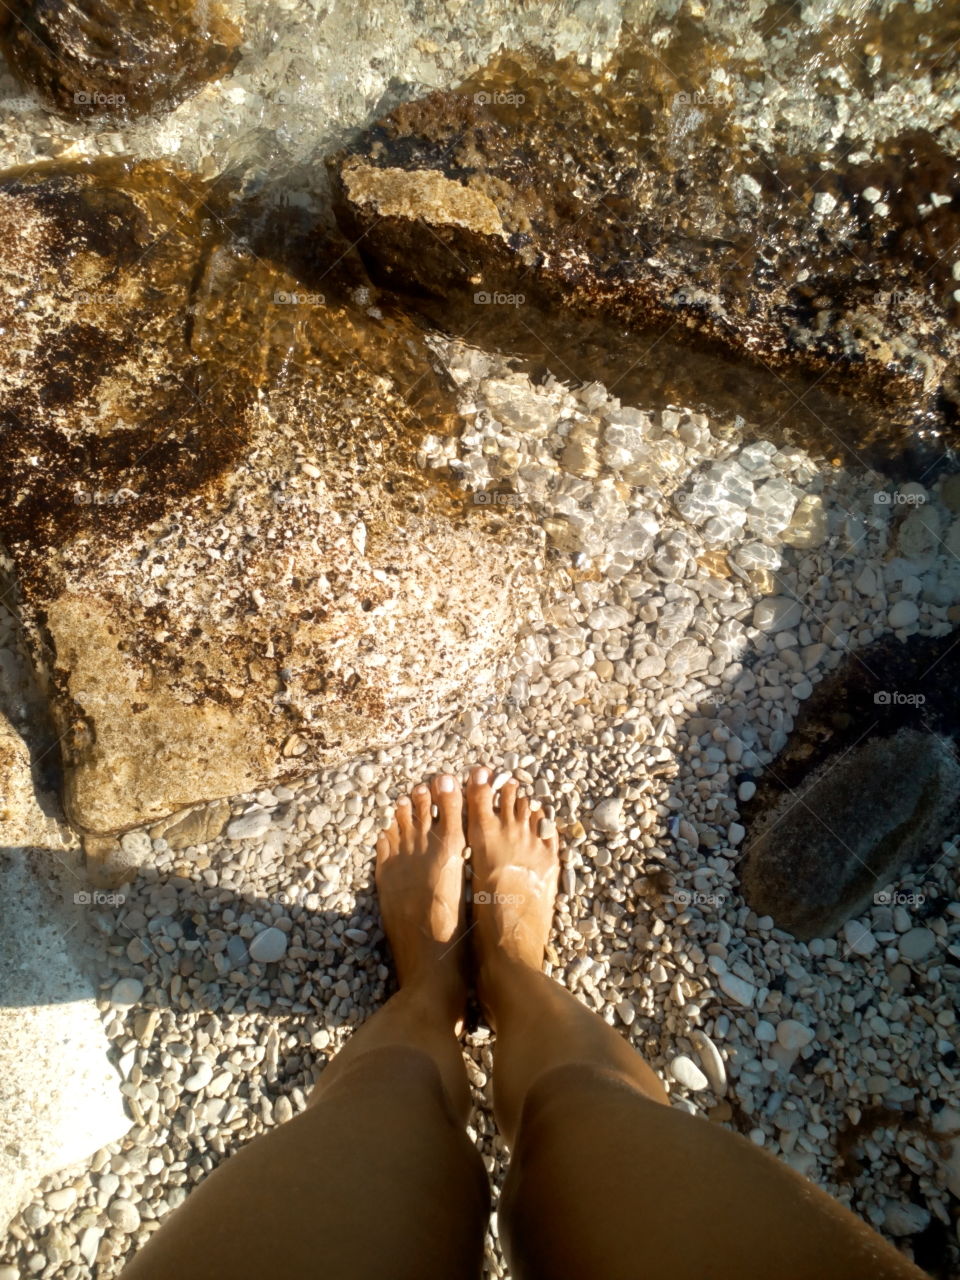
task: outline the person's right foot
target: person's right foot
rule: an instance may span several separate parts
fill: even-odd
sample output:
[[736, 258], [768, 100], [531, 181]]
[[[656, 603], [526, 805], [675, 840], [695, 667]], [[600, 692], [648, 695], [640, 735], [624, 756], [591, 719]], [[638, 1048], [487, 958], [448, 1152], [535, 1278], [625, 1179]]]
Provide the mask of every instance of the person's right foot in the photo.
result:
[[503, 969], [519, 963], [540, 971], [552, 925], [559, 870], [559, 844], [555, 831], [543, 838], [539, 832], [544, 813], [518, 794], [519, 784], [510, 778], [500, 790], [499, 809], [495, 808], [489, 769], [475, 768], [467, 786], [467, 840], [472, 852], [473, 884], [473, 941], [479, 995], [489, 1017], [492, 991]]

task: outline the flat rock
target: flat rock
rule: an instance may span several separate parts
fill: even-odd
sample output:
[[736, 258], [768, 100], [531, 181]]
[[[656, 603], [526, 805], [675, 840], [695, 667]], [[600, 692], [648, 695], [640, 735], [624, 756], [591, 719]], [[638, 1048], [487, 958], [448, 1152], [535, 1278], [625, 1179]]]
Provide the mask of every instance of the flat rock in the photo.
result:
[[599, 802], [592, 811], [591, 818], [592, 824], [596, 829], [605, 833], [617, 833], [623, 825], [623, 800], [618, 797], [609, 797]]
[[933, 931], [924, 927], [916, 927], [908, 930], [897, 940], [897, 948], [902, 958], [910, 962], [915, 962], [925, 959], [933, 953], [937, 945], [937, 938]]
[[678, 1055], [669, 1063], [669, 1071], [671, 1076], [675, 1081], [691, 1091], [701, 1091], [707, 1088], [709, 1083], [708, 1078], [690, 1058], [684, 1055]]
[[38, 850], [6, 849], [0, 854], [0, 890], [4, 905], [0, 921], [0, 971], [4, 972], [0, 1028], [0, 1122], [5, 1138], [0, 1150], [0, 1230], [4, 1227], [42, 1178], [87, 1158], [104, 1145], [120, 1139], [130, 1127], [119, 1089], [120, 1079], [108, 1058], [109, 1043], [98, 1010], [89, 965], [86, 905], [73, 899], [85, 893], [78, 856], [67, 850]]
[[753, 827], [742, 873], [744, 896], [758, 915], [771, 915], [779, 926], [804, 939], [832, 934], [846, 918], [854, 915], [895, 877], [896, 870], [939, 846], [951, 833], [950, 817], [960, 796], [960, 766], [949, 738], [904, 727], [890, 737], [868, 739], [836, 759], [828, 757], [792, 790], [785, 791]]
[[[0, 407], [14, 425], [0, 439], [0, 536], [11, 554], [35, 663], [46, 674], [65, 767], [65, 807], [75, 826], [100, 836], [145, 824], [202, 801], [237, 794], [395, 743], [490, 689], [499, 661], [539, 606], [543, 534], [528, 511], [472, 504], [458, 486], [418, 467], [418, 450], [427, 433], [446, 436], [458, 425], [455, 407], [414, 324], [303, 290], [298, 280], [243, 245], [224, 241], [203, 209], [217, 194], [190, 176], [153, 165], [101, 161], [81, 169], [21, 171], [0, 181], [0, 321]], [[498, 609], [477, 609], [493, 592]]]

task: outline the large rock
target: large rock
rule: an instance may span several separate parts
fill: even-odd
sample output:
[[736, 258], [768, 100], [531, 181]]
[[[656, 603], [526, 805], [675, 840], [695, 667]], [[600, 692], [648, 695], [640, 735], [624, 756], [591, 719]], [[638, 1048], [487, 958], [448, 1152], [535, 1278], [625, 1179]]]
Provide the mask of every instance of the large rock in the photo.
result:
[[214, 190], [158, 166], [104, 163], [70, 172], [40, 168], [0, 182], [2, 333], [0, 340], [0, 536], [14, 564], [31, 644], [48, 683], [66, 767], [66, 808], [76, 826], [100, 834], [140, 825], [196, 802], [235, 793], [390, 743], [488, 688], [498, 661], [538, 605], [541, 535], [526, 512], [471, 504], [464, 493], [416, 465], [424, 436], [455, 429], [455, 403], [439, 382], [417, 329], [372, 307], [368, 290], [359, 306], [312, 291], [241, 244], [227, 241]]
[[66, 115], [82, 118], [108, 116], [123, 118], [137, 116], [152, 109], [173, 107], [209, 80], [229, 72], [239, 59], [240, 33], [215, 4], [185, 0], [11, 0], [4, 48], [12, 68], [22, 81], [36, 90], [47, 105]]
[[[855, 436], [858, 449], [875, 442], [895, 452], [913, 441], [905, 427], [952, 426], [957, 418], [958, 301], [952, 267], [960, 226], [960, 165], [940, 143], [920, 131], [889, 138], [871, 156], [816, 152], [786, 157], [758, 147], [735, 121], [753, 72], [763, 75], [762, 41], [748, 49], [708, 36], [706, 24], [679, 23], [659, 45], [644, 31], [596, 75], [569, 63], [504, 54], [454, 92], [438, 92], [395, 108], [330, 162], [341, 224], [381, 280], [414, 295], [429, 312], [504, 347], [534, 332], [546, 362], [579, 369], [580, 348], [593, 340], [589, 322], [599, 317], [610, 323], [606, 343], [620, 353], [619, 383], [634, 362], [680, 404], [718, 397], [735, 411], [780, 418], [793, 410], [776, 378], [752, 379], [767, 368], [797, 375], [802, 390], [816, 383], [874, 406], [847, 421], [831, 401], [821, 443], [835, 452], [838, 426]], [[729, 397], [730, 367], [670, 358], [671, 344], [684, 335], [702, 351], [743, 357]], [[557, 316], [580, 316], [581, 334], [565, 345], [553, 336]], [[628, 343], [638, 333], [647, 337], [635, 350]], [[818, 431], [815, 413], [806, 421], [811, 434]], [[645, 359], [655, 337], [656, 362]]]
[[872, 737], [840, 756], [824, 760], [795, 790], [785, 791], [750, 832], [750, 844], [741, 873], [744, 896], [758, 915], [771, 915], [778, 925], [802, 939], [828, 936], [894, 881], [898, 869], [935, 852], [952, 831], [960, 795], [960, 764], [949, 738], [904, 727], [890, 737]]
[[26, 1196], [45, 1176], [92, 1155], [97, 1149], [123, 1136], [132, 1123], [124, 1111], [119, 1077], [106, 1056], [109, 1045], [95, 1004], [91, 965], [92, 935], [88, 925], [93, 896], [81, 872], [79, 851], [54, 818], [47, 815], [34, 792], [28, 753], [20, 738], [0, 715], [0, 1053], [0, 1232], [19, 1209]]

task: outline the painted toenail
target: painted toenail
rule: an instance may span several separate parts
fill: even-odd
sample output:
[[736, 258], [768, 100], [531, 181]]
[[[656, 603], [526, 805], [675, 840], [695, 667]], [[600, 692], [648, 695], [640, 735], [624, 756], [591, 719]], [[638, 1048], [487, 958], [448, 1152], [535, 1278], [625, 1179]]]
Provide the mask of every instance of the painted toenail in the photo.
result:
[[483, 768], [478, 768], [474, 777], [475, 782], [480, 785], [486, 784], [490, 775], [487, 770]]
[[439, 791], [446, 793], [453, 792], [455, 784], [452, 776], [444, 774], [440, 777], [438, 785]]

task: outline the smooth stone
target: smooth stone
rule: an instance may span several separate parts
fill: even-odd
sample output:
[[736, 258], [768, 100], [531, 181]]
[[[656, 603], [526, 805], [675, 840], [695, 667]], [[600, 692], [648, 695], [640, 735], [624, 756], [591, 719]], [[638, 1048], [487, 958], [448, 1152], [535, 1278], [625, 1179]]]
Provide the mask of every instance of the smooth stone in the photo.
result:
[[271, 926], [255, 936], [249, 945], [250, 958], [255, 962], [265, 964], [279, 961], [285, 954], [288, 944], [288, 935], [278, 928]]
[[213, 1068], [210, 1062], [205, 1059], [199, 1059], [195, 1065], [193, 1073], [184, 1080], [184, 1089], [190, 1092], [197, 1092], [205, 1088], [213, 1078]]
[[777, 1040], [782, 1047], [789, 1050], [798, 1051], [811, 1043], [815, 1037], [815, 1032], [796, 1020], [786, 1019], [778, 1023], [776, 1030]]
[[717, 980], [720, 987], [729, 998], [743, 1007], [752, 1007], [756, 994], [756, 988], [754, 984], [741, 978], [728, 970], [719, 974]]
[[142, 997], [144, 989], [143, 983], [136, 979], [128, 977], [119, 980], [112, 989], [110, 999], [112, 1006], [120, 1008], [130, 1006], [137, 1003]]
[[140, 1213], [135, 1204], [129, 1200], [118, 1199], [112, 1201], [108, 1207], [107, 1214], [112, 1224], [119, 1230], [129, 1234], [138, 1230], [141, 1220]]
[[726, 1067], [718, 1048], [712, 1039], [704, 1032], [698, 1029], [694, 1029], [691, 1034], [691, 1038], [697, 1051], [703, 1071], [707, 1078], [711, 1089], [718, 1096], [722, 1096], [726, 1092], [727, 1080]]
[[239, 816], [227, 824], [226, 831], [227, 838], [235, 840], [256, 839], [264, 835], [271, 825], [271, 814], [264, 810], [256, 810], [250, 813]]
[[915, 602], [908, 600], [901, 600], [892, 606], [888, 613], [888, 624], [895, 630], [904, 628], [915, 624], [919, 618], [919, 609]]
[[802, 620], [803, 612], [802, 603], [798, 600], [783, 596], [769, 596], [758, 601], [754, 608], [752, 621], [754, 627], [769, 634], [773, 634], [780, 631], [796, 628]]
[[914, 962], [922, 960], [929, 956], [937, 946], [937, 938], [933, 931], [924, 927], [914, 927], [902, 935], [897, 942], [897, 948], [901, 957], [908, 961]]
[[844, 924], [843, 933], [847, 948], [850, 953], [864, 957], [868, 957], [873, 954], [878, 945], [871, 930], [856, 920], [849, 920]]
[[737, 793], [738, 799], [743, 802], [749, 801], [756, 793], [756, 785], [752, 780], [748, 780], [741, 783], [738, 788]]
[[930, 1212], [922, 1206], [908, 1202], [891, 1201], [887, 1202], [884, 1214], [884, 1225], [890, 1234], [898, 1237], [916, 1234], [924, 1230], [929, 1225], [931, 1217]]
[[669, 1065], [669, 1073], [675, 1081], [691, 1091], [701, 1091], [707, 1088], [709, 1084], [708, 1078], [690, 1058], [684, 1055], [679, 1055], [672, 1060]]
[[592, 811], [591, 819], [594, 827], [599, 830], [606, 833], [615, 833], [621, 830], [623, 823], [623, 800], [616, 797], [610, 797], [599, 802]]
[[57, 1213], [63, 1212], [72, 1207], [77, 1198], [76, 1188], [70, 1187], [65, 1187], [49, 1193], [45, 1198], [46, 1206]]

